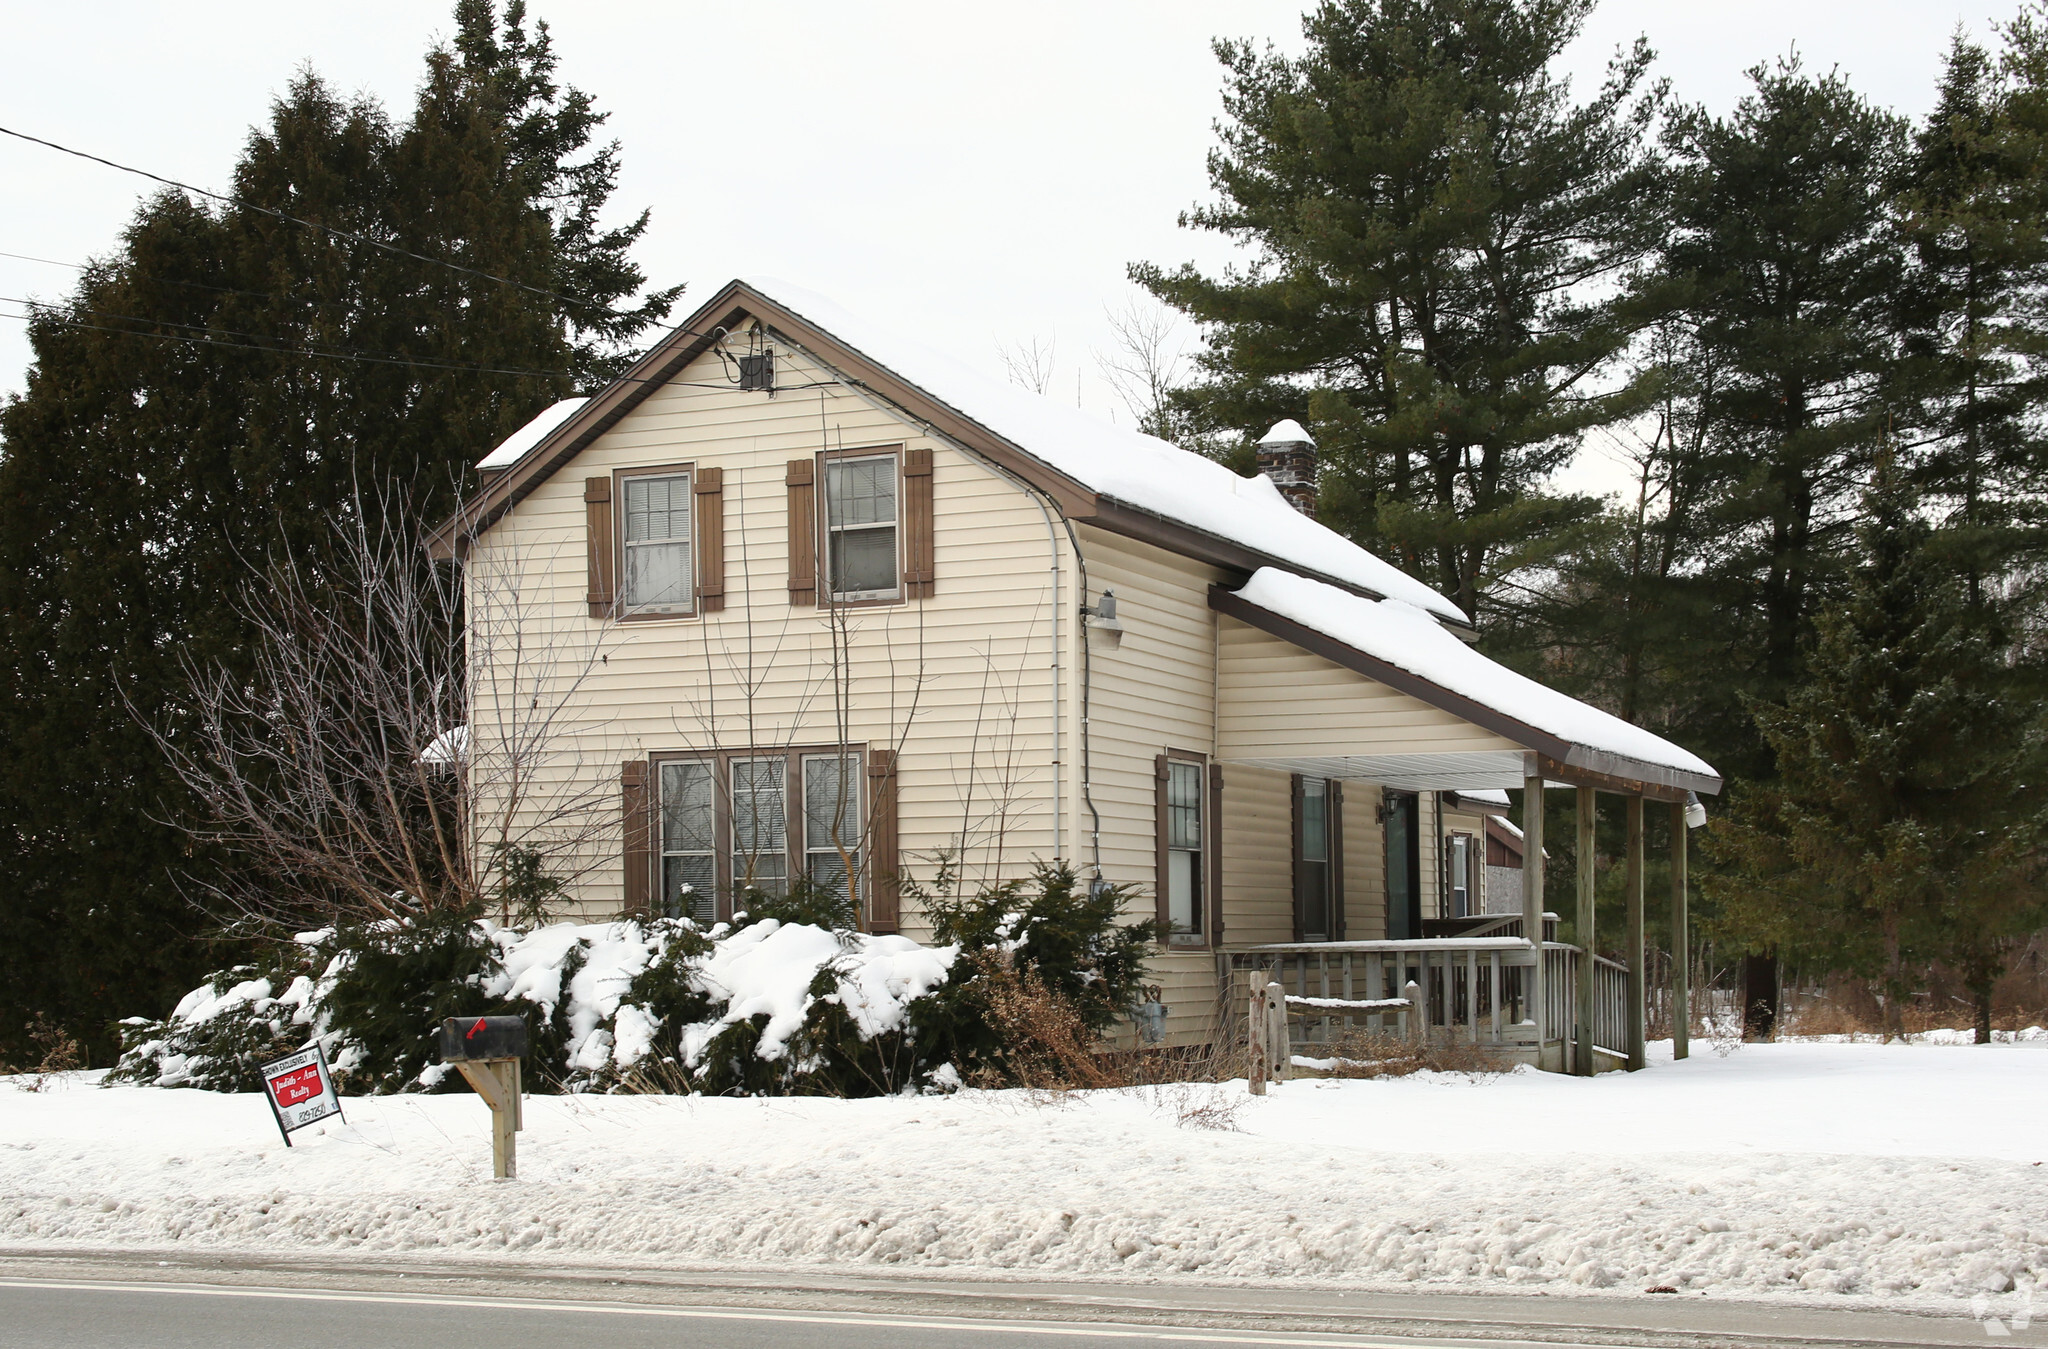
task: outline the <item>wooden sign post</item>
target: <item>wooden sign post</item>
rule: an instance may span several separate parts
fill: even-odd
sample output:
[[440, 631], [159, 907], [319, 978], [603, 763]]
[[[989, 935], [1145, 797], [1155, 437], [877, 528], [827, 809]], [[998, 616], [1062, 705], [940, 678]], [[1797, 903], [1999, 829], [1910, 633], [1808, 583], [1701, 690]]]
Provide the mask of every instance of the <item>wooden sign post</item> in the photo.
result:
[[508, 1180], [516, 1177], [516, 1132], [523, 1130], [523, 1096], [521, 1062], [527, 1048], [527, 1028], [523, 1017], [478, 1017], [465, 1019], [451, 1018], [444, 1021], [440, 1036], [441, 1060], [457, 1069], [492, 1110], [494, 1178]]

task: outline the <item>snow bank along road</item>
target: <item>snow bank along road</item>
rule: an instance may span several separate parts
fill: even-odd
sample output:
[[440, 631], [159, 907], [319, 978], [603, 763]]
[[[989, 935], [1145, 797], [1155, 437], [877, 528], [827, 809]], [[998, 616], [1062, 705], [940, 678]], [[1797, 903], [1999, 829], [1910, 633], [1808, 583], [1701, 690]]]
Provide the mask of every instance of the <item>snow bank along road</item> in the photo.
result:
[[[965, 1275], [1219, 1282], [1297, 1280], [1348, 1287], [1700, 1293], [1963, 1311], [1979, 1298], [1993, 1315], [2016, 1315], [2048, 1265], [2048, 1035], [1992, 1047], [1802, 1043], [1752, 1046], [1588, 1081], [1536, 1074], [1288, 1084], [1259, 1100], [1234, 1087], [1171, 1088], [1051, 1098], [1016, 1092], [863, 1101], [605, 1097], [532, 1098], [520, 1147], [520, 1181], [491, 1183], [486, 1109], [470, 1095], [351, 1099], [348, 1120], [285, 1150], [259, 1097], [65, 1083], [41, 1094], [0, 1088], [0, 1247], [459, 1255], [649, 1266], [886, 1266]], [[1211, 1103], [1236, 1109], [1235, 1130], [1191, 1128], [1182, 1116]]]

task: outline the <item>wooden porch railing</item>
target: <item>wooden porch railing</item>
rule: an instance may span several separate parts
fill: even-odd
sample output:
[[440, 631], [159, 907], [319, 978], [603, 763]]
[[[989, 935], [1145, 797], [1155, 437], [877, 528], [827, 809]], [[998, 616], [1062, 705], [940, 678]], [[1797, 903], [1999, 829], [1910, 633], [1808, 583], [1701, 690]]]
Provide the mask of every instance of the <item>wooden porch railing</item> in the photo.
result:
[[[1291, 1012], [1303, 1022], [1296, 1046], [1330, 1045], [1347, 1031], [1360, 1029], [1404, 1036], [1421, 1029], [1497, 1049], [1533, 1054], [1537, 1048], [1524, 993], [1536, 953], [1519, 934], [1407, 940], [1272, 944], [1219, 952], [1219, 1013], [1238, 1032], [1251, 988], [1276, 981], [1289, 997]], [[1545, 1045], [1574, 1044], [1578, 1021], [1578, 977], [1584, 961], [1579, 947], [1548, 941], [1544, 946]], [[1617, 963], [1597, 956], [1593, 963], [1596, 996], [1592, 1038], [1599, 1049], [1627, 1055], [1627, 970]], [[1416, 985], [1414, 1008], [1370, 1012], [1315, 1005], [1322, 1000], [1345, 1002], [1400, 999], [1410, 982]]]

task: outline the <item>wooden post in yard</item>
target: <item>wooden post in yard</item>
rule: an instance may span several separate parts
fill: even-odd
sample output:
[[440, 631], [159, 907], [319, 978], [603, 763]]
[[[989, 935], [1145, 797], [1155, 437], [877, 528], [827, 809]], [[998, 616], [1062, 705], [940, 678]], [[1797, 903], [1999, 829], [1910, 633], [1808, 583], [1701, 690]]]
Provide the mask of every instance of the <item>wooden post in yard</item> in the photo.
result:
[[1525, 777], [1523, 884], [1523, 926], [1534, 950], [1534, 960], [1524, 984], [1527, 1018], [1534, 1025], [1536, 1048], [1536, 1066], [1541, 1070], [1547, 1030], [1546, 1018], [1544, 928], [1544, 779], [1540, 776]]
[[1573, 1071], [1584, 1076], [1594, 1075], [1595, 1067], [1593, 1049], [1594, 1022], [1597, 1006], [1595, 880], [1595, 859], [1597, 811], [1597, 793], [1592, 787], [1577, 788], [1576, 818], [1577, 828], [1577, 888], [1575, 922], [1581, 951], [1579, 963], [1577, 1031], [1573, 1059]]
[[1274, 982], [1267, 985], [1267, 1021], [1272, 1068], [1271, 1075], [1274, 1082], [1283, 1082], [1291, 1079], [1291, 1040], [1284, 985]]
[[1675, 801], [1670, 807], [1671, 849], [1671, 928], [1673, 1049], [1674, 1059], [1683, 1060], [1689, 1056], [1690, 1003], [1689, 992], [1689, 942], [1687, 901], [1687, 831], [1684, 801]]
[[1254, 967], [1247, 1009], [1246, 1027], [1248, 1044], [1248, 1086], [1251, 1095], [1265, 1096], [1269, 1072], [1265, 993], [1261, 980], [1262, 971]]
[[1626, 877], [1628, 979], [1626, 1016], [1627, 1066], [1631, 1072], [1646, 1067], [1645, 1034], [1644, 844], [1644, 799], [1638, 794], [1627, 798], [1627, 844]]

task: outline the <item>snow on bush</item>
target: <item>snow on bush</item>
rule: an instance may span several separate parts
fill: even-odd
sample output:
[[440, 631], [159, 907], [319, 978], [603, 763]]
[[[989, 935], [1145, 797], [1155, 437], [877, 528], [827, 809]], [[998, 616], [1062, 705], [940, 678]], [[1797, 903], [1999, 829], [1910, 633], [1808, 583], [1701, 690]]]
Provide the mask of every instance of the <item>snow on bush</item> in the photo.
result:
[[[782, 1091], [858, 1087], [878, 1074], [871, 1064], [846, 1075], [844, 1059], [878, 1053], [878, 1041], [911, 1039], [912, 1009], [946, 985], [959, 947], [926, 947], [903, 937], [840, 931], [768, 918], [734, 929], [722, 924], [705, 933], [686, 920], [560, 922], [526, 932], [491, 922], [303, 934], [272, 971], [240, 966], [191, 991], [162, 1022], [133, 1017], [124, 1024], [124, 1052], [112, 1080], [224, 1090], [256, 1090], [255, 1064], [319, 1040], [348, 1088], [375, 1090], [433, 1089], [447, 1076], [432, 1055], [432, 1037], [443, 1015], [515, 1014], [528, 1019], [537, 1082], [574, 1091], [614, 1089], [651, 1070], [672, 1089]], [[938, 1068], [897, 1043], [872, 1090], [921, 1085]]]

